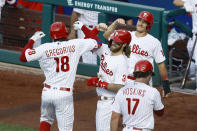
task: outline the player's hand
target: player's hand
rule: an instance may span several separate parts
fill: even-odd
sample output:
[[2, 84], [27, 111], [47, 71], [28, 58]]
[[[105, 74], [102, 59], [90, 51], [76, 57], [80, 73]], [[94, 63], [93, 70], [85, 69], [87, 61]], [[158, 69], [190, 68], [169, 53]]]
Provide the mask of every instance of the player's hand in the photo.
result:
[[108, 82], [102, 81], [100, 80], [98, 83], [98, 87], [107, 89], [109, 84]]
[[169, 80], [164, 80], [162, 81], [163, 87], [162, 96], [164, 97], [168, 97], [171, 91], [170, 86]]
[[88, 86], [92, 86], [97, 87], [98, 86], [98, 82], [99, 78], [97, 77], [90, 77], [92, 78], [88, 79], [87, 84]]
[[115, 25], [126, 25], [126, 23], [124, 19], [120, 18], [119, 18], [115, 20]]
[[105, 23], [100, 23], [97, 27], [98, 30], [101, 31], [106, 31], [108, 27]]
[[80, 21], [76, 21], [73, 25], [75, 30], [81, 30], [81, 29], [84, 24]]
[[38, 31], [34, 33], [34, 34], [30, 39], [34, 40], [34, 42], [40, 39], [46, 35], [41, 31]]

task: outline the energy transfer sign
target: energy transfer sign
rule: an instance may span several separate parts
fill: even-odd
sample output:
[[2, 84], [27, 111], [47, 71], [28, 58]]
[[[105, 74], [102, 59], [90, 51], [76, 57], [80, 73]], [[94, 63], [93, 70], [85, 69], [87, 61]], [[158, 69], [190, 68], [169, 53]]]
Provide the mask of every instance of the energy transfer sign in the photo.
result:
[[118, 8], [114, 6], [106, 5], [102, 4], [99, 4], [88, 2], [79, 1], [75, 0], [76, 1], [72, 0], [67, 0], [68, 5], [70, 6], [74, 6], [76, 8], [86, 8], [94, 10], [95, 9], [99, 11], [105, 11], [109, 12], [116, 13], [118, 12]]

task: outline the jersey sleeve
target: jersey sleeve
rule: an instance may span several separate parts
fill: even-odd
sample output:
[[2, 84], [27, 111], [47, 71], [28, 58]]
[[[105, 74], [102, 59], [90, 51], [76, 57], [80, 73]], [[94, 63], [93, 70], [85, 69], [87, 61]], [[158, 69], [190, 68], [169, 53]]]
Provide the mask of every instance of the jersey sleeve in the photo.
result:
[[156, 63], [160, 63], [164, 61], [165, 61], [165, 56], [160, 42], [158, 41], [160, 40], [156, 40], [155, 43], [156, 46], [153, 52], [154, 58]]
[[112, 105], [112, 111], [116, 112], [117, 113], [121, 114], [122, 110], [121, 112], [121, 103], [122, 105], [121, 100], [122, 96], [121, 95], [122, 90], [119, 90], [116, 96], [115, 97], [114, 101]]
[[73, 41], [71, 42], [78, 43], [75, 45], [79, 47], [77, 48], [81, 51], [79, 51], [81, 56], [82, 54], [95, 48], [96, 46], [97, 48], [97, 44], [96, 40], [92, 39], [76, 39]]
[[42, 45], [36, 48], [30, 49], [28, 49], [26, 50], [25, 53], [26, 58], [28, 62], [31, 61], [33, 61], [41, 59], [42, 56], [44, 51], [44, 46]]
[[121, 64], [117, 65], [117, 66], [116, 70], [117, 68], [115, 75], [114, 84], [118, 84], [125, 85], [128, 73], [128, 67], [126, 62], [121, 62]]
[[156, 89], [154, 89], [154, 95], [153, 102], [154, 100], [154, 105], [153, 109], [156, 110], [160, 110], [164, 108], [164, 105], [162, 103], [160, 94], [158, 90]]
[[109, 45], [103, 44], [102, 45], [102, 46], [94, 51], [93, 53], [99, 56], [100, 58], [101, 56], [101, 55], [105, 53], [109, 53], [110, 52], [108, 46]]

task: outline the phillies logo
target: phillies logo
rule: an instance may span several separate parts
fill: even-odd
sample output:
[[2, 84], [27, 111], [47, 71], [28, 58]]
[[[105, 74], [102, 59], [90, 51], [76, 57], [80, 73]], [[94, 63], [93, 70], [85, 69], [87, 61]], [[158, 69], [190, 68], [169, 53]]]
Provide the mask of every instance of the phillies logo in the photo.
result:
[[104, 59], [104, 55], [101, 55], [101, 62], [100, 66], [103, 71], [107, 74], [111, 76], [113, 76], [113, 72], [111, 70], [107, 69], [107, 64], [108, 63], [104, 62], [105, 57]]
[[139, 45], [134, 44], [131, 50], [132, 53], [138, 54], [144, 56], [148, 56], [149, 55], [147, 51], [141, 50], [141, 47], [140, 49]]

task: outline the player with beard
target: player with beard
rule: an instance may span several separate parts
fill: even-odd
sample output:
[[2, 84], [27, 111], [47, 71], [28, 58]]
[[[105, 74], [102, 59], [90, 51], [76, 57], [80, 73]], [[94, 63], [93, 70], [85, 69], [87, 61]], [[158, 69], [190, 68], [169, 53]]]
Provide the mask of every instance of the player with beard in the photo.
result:
[[[108, 45], [104, 44], [100, 47], [100, 49], [95, 50], [94, 53], [98, 55], [100, 58], [100, 66], [99, 70], [98, 77], [93, 77], [88, 80], [87, 85], [90, 86], [96, 87], [98, 98], [96, 116], [96, 131], [110, 131], [110, 123], [112, 111], [112, 103], [116, 94], [118, 90], [124, 86], [127, 78], [128, 67], [127, 63], [127, 59], [130, 55], [130, 49], [129, 44], [131, 40], [131, 36], [129, 32], [124, 30], [115, 30], [113, 34], [110, 37], [109, 42], [108, 40]], [[87, 36], [84, 38], [92, 38], [91, 35], [99, 33], [98, 32], [99, 28], [103, 26], [103, 22], [102, 24], [100, 24], [95, 28], [91, 31], [83, 25], [80, 26], [76, 29], [81, 29], [84, 33]]]
[[[138, 20], [136, 26], [136, 31], [130, 31], [130, 33], [132, 37], [132, 41], [130, 42], [131, 52], [130, 56], [128, 60], [129, 69], [128, 80], [129, 84], [131, 82], [133, 83], [135, 79], [133, 76], [134, 67], [137, 61], [138, 62], [140, 60], [148, 60], [153, 66], [153, 61], [155, 61], [156, 62], [162, 79], [163, 89], [163, 97], [167, 97], [169, 94], [171, 92], [169, 83], [167, 70], [164, 63], [165, 59], [165, 56], [162, 49], [161, 42], [156, 38], [150, 34], [149, 33], [153, 24], [154, 18], [153, 20], [153, 16], [150, 12], [146, 11], [142, 11], [138, 16]], [[120, 25], [125, 25], [125, 21], [122, 19], [118, 19], [112, 23], [108, 28], [108, 30], [104, 33], [104, 37], [107, 39], [114, 30]], [[150, 84], [152, 84], [152, 81], [150, 81]]]

